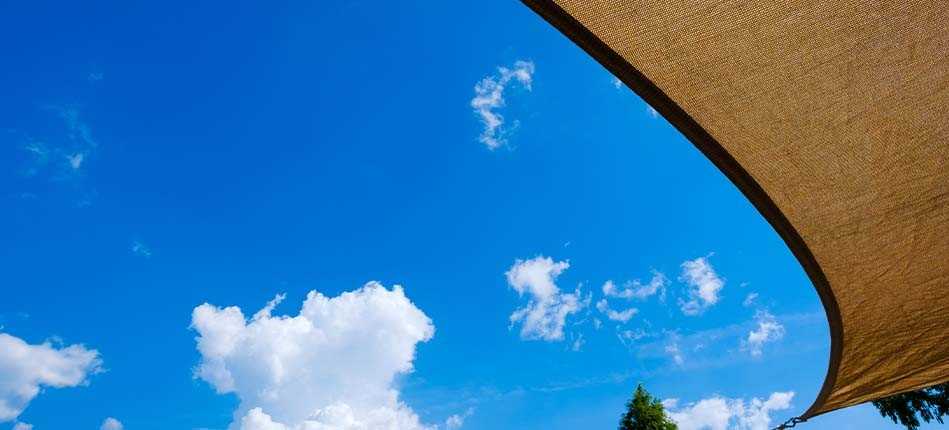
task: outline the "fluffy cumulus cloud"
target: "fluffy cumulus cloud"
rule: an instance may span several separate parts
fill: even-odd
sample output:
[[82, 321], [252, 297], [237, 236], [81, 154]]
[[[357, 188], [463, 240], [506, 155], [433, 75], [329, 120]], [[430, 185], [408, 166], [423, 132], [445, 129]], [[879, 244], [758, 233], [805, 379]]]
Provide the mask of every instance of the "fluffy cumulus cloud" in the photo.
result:
[[774, 392], [765, 400], [754, 398], [749, 401], [742, 399], [732, 399], [716, 396], [708, 398], [676, 408], [678, 402], [671, 402], [669, 416], [677, 423], [680, 430], [769, 430], [771, 423], [771, 412], [789, 409], [795, 392]]
[[241, 401], [230, 428], [234, 430], [360, 430], [386, 429], [411, 430], [428, 429], [409, 406], [402, 402], [394, 385], [396, 376], [412, 371], [417, 343], [430, 340], [435, 332], [432, 321], [406, 297], [402, 288], [397, 285], [390, 290], [374, 281], [358, 289], [330, 298], [313, 290], [308, 294], [298, 314], [293, 316], [271, 314], [285, 296], [279, 295], [248, 319], [238, 307], [219, 307], [205, 303], [195, 308], [192, 315], [192, 327], [198, 334], [196, 341], [201, 360], [195, 371], [196, 376], [208, 382], [220, 393], [235, 393]]
[[613, 281], [609, 280], [604, 283], [602, 290], [603, 294], [608, 297], [612, 297], [630, 299], [637, 299], [644, 300], [658, 293], [664, 298], [665, 293], [665, 289], [668, 284], [668, 279], [662, 273], [654, 271], [652, 279], [647, 284], [643, 284], [638, 280], [626, 282], [622, 288], [618, 288]]
[[528, 297], [528, 303], [522, 308], [517, 309], [510, 317], [511, 325], [521, 323], [520, 336], [525, 339], [552, 341], [563, 340], [565, 322], [567, 317], [578, 312], [589, 304], [590, 298], [582, 298], [578, 287], [573, 293], [562, 293], [554, 281], [570, 265], [566, 261], [555, 262], [549, 257], [539, 256], [529, 260], [516, 260], [513, 266], [506, 272], [507, 282], [519, 295]]
[[504, 92], [513, 82], [530, 91], [535, 67], [532, 62], [519, 60], [515, 62], [512, 68], [504, 67], [498, 67], [498, 73], [484, 78], [475, 86], [475, 97], [471, 100], [470, 105], [483, 124], [483, 129], [479, 137], [480, 141], [492, 150], [499, 148], [505, 144], [509, 129], [505, 127], [505, 120], [499, 110], [505, 106]]
[[716, 272], [705, 256], [692, 260], [687, 260], [681, 264], [682, 271], [679, 279], [689, 286], [687, 299], [679, 302], [682, 312], [687, 315], [698, 315], [718, 302], [720, 292], [726, 283]]
[[768, 311], [761, 310], [756, 313], [755, 320], [756, 327], [748, 333], [747, 337], [743, 342], [743, 349], [747, 350], [751, 355], [756, 357], [761, 356], [763, 347], [767, 343], [779, 340], [785, 335], [785, 327], [772, 315]]
[[107, 417], [100, 426], [100, 430], [123, 430], [124, 428], [123, 424], [118, 420], [112, 417]]
[[[101, 360], [98, 352], [80, 345], [58, 347], [49, 342], [38, 344], [30, 344], [21, 339], [5, 333], [0, 333], [0, 422], [14, 421], [44, 387], [58, 388], [73, 387], [86, 384], [88, 376], [101, 370]], [[27, 424], [19, 423], [23, 429], [31, 428]]]

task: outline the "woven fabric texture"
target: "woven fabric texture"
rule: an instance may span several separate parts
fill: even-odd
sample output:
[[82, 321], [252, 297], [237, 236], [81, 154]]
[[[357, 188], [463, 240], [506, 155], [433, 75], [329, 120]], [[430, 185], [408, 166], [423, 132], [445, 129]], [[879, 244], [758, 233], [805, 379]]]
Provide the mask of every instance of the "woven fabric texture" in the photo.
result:
[[949, 92], [949, 7], [938, 1], [795, 1], [749, 2], [740, 1], [524, 0], [654, 105], [708, 155], [720, 151], [713, 160], [757, 206], [795, 251], [822, 297], [832, 330], [832, 354], [825, 386], [805, 417], [949, 380]]

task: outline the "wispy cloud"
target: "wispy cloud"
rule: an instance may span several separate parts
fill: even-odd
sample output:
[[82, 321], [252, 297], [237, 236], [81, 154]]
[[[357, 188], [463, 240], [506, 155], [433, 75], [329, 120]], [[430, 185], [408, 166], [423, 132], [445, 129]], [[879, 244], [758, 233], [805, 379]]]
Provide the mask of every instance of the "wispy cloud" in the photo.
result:
[[77, 152], [73, 154], [67, 154], [66, 157], [70, 167], [74, 170], [79, 170], [85, 157], [85, 152]]
[[637, 299], [644, 300], [658, 293], [664, 299], [666, 286], [668, 285], [668, 280], [665, 275], [657, 271], [653, 271], [653, 278], [646, 284], [642, 284], [638, 279], [631, 281], [627, 281], [622, 288], [618, 288], [612, 280], [606, 281], [602, 287], [602, 291], [605, 296], [610, 297], [629, 299]]
[[474, 414], [474, 407], [469, 407], [464, 413], [460, 414], [456, 414], [449, 416], [446, 420], [445, 424], [447, 429], [452, 430], [460, 429], [464, 424], [465, 420]]
[[[506, 105], [504, 94], [509, 85], [513, 83], [519, 84], [523, 88], [530, 92], [535, 67], [533, 62], [529, 61], [517, 60], [511, 68], [505, 67], [498, 67], [496, 74], [485, 77], [474, 86], [475, 97], [470, 101], [470, 105], [483, 124], [483, 129], [478, 140], [492, 150], [499, 148], [507, 143], [506, 137], [512, 129], [505, 126], [505, 117], [498, 111]], [[513, 127], [517, 126], [518, 122], [516, 120]]]
[[785, 327], [771, 314], [765, 310], [760, 310], [756, 312], [755, 319], [756, 327], [748, 333], [747, 337], [743, 343], [743, 349], [749, 351], [752, 356], [757, 357], [761, 356], [763, 347], [766, 343], [778, 341], [783, 338], [785, 331]]
[[24, 176], [30, 177], [37, 176], [48, 165], [50, 157], [50, 150], [44, 142], [28, 139], [22, 145], [22, 149], [28, 160], [22, 172]]
[[130, 250], [134, 255], [145, 258], [149, 258], [152, 256], [152, 252], [150, 248], [146, 245], [140, 241], [136, 240], [131, 243]]
[[720, 292], [725, 284], [725, 280], [718, 275], [706, 257], [702, 257], [692, 260], [687, 260], [680, 265], [682, 270], [679, 280], [686, 283], [689, 287], [687, 300], [680, 299], [679, 304], [682, 311], [685, 315], [695, 316], [700, 314], [718, 302]]
[[759, 296], [757, 292], [751, 292], [746, 296], [742, 303], [743, 307], [749, 307], [755, 304], [756, 301], [758, 297]]
[[[651, 118], [656, 119], [661, 116], [657, 110], [656, 110], [650, 105], [644, 101], [643, 102], [646, 112]], [[619, 90], [625, 87], [625, 84], [617, 77], [613, 76], [611, 79], [611, 83], [613, 87], [617, 90]]]
[[[658, 367], [656, 371], [668, 371], [693, 370], [722, 367], [755, 360], [749, 342], [752, 333], [758, 333], [752, 338], [764, 340], [759, 345], [783, 339], [786, 331], [784, 325], [792, 327], [797, 336], [791, 344], [781, 346], [782, 350], [798, 352], [817, 349], [823, 347], [810, 339], [814, 336], [819, 336], [825, 320], [823, 311], [782, 315], [778, 317], [759, 314], [747, 321], [699, 331], [685, 332], [678, 330], [667, 330], [647, 336], [651, 340], [639, 343], [635, 353], [640, 360], [656, 360], [665, 361], [676, 366], [664, 369]], [[775, 337], [779, 329], [783, 337]], [[769, 325], [776, 322], [781, 328]], [[766, 328], [762, 329], [762, 322]]]
[[[91, 197], [94, 193], [87, 189], [83, 180], [91, 157], [95, 154], [99, 145], [92, 135], [90, 126], [83, 120], [78, 105], [48, 105], [41, 108], [42, 112], [51, 113], [60, 119], [61, 127], [44, 130], [38, 134], [45, 137], [39, 138], [30, 133], [13, 130], [19, 141], [18, 147], [23, 161], [20, 170], [23, 177], [35, 181], [43, 181], [61, 186], [65, 186], [79, 194], [76, 198], [76, 206], [87, 206], [91, 201]], [[36, 193], [20, 193], [34, 195]]]
[[91, 130], [89, 126], [80, 116], [79, 106], [73, 105], [62, 106], [52, 105], [47, 107], [50, 110], [57, 113], [64, 122], [67, 128], [69, 142], [65, 145], [71, 147], [73, 153], [84, 152], [88, 152], [93, 150], [98, 147], [98, 143], [92, 136]]
[[596, 304], [596, 309], [605, 314], [609, 320], [624, 323], [628, 322], [632, 317], [638, 313], [638, 309], [634, 308], [628, 308], [622, 311], [614, 310], [610, 308], [606, 299], [601, 299]]
[[657, 110], [655, 110], [652, 106], [647, 104], [646, 106], [649, 116], [653, 118], [658, 118], [661, 116], [660, 115]]
[[678, 336], [672, 336], [663, 349], [664, 351], [671, 359], [677, 366], [681, 366], [685, 364], [685, 360], [679, 346], [679, 340]]
[[657, 359], [671, 362], [679, 370], [686, 370], [706, 368], [735, 363], [742, 357], [738, 355], [736, 345], [740, 343], [740, 339], [746, 334], [750, 325], [745, 323], [698, 331], [683, 333], [677, 330], [665, 330], [655, 335], [656, 339], [639, 345], [637, 356], [641, 359]]
[[585, 339], [583, 333], [578, 333], [580, 334], [576, 335], [571, 345], [571, 350], [574, 352], [579, 352], [584, 344], [585, 344]]
[[31, 316], [25, 312], [13, 312], [11, 313], [0, 313], [0, 331], [2, 331], [6, 328], [8, 324], [15, 323], [28, 320]]
[[617, 337], [622, 344], [628, 348], [632, 347], [636, 342], [647, 337], [649, 335], [645, 330], [641, 329], [637, 329], [633, 330], [629, 329], [617, 329]]

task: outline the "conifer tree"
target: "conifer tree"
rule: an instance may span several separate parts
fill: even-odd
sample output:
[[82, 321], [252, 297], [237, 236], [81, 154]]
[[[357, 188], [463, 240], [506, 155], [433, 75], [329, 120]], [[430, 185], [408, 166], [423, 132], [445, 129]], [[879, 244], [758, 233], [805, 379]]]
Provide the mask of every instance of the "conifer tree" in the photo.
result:
[[677, 426], [666, 414], [663, 406], [659, 400], [651, 396], [640, 383], [636, 389], [632, 397], [626, 404], [627, 409], [620, 421], [619, 430], [677, 430]]
[[924, 389], [895, 395], [872, 402], [882, 415], [890, 418], [896, 423], [904, 425], [909, 430], [917, 430], [920, 425], [920, 418], [927, 423], [931, 421], [943, 422], [943, 416], [949, 415], [949, 383], [944, 383]]

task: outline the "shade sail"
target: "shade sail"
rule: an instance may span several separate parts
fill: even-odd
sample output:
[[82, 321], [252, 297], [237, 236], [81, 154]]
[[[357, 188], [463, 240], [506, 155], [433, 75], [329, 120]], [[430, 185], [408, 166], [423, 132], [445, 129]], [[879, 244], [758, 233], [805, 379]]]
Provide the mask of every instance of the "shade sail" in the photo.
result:
[[831, 335], [831, 358], [822, 391], [804, 417], [949, 380], [949, 86], [949, 7], [941, 1], [799, 1], [747, 2], [741, 1], [523, 0], [529, 6], [575, 42], [653, 106], [699, 148], [746, 195], [790, 247], [817, 289], [827, 314]]

